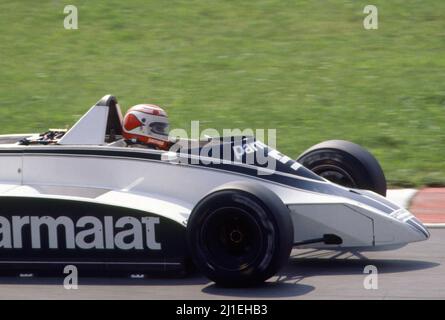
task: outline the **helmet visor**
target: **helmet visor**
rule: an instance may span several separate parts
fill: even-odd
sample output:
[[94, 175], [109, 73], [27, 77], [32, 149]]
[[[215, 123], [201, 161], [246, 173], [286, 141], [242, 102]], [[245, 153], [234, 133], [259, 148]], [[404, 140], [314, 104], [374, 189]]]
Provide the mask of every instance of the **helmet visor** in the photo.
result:
[[156, 134], [167, 136], [168, 136], [169, 127], [168, 123], [160, 122], [152, 122], [149, 126], [152, 132]]

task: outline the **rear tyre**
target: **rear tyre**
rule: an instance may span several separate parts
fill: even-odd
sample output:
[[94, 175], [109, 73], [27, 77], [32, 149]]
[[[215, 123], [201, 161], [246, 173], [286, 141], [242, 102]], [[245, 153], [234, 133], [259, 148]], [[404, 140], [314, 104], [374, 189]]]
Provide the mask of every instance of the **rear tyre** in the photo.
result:
[[189, 248], [193, 261], [201, 272], [218, 285], [228, 287], [244, 287], [260, 284], [275, 274], [288, 260], [293, 242], [293, 228], [288, 209], [277, 196], [268, 189], [250, 185], [244, 188], [226, 189], [216, 191], [203, 198], [195, 207], [189, 219], [187, 227], [187, 239]]
[[385, 177], [380, 165], [373, 155], [360, 146], [349, 141], [337, 140], [330, 140], [318, 144], [310, 148], [298, 157], [297, 161], [318, 175], [340, 185], [351, 188], [364, 189], [370, 190], [380, 194], [386, 197], [387, 186]]

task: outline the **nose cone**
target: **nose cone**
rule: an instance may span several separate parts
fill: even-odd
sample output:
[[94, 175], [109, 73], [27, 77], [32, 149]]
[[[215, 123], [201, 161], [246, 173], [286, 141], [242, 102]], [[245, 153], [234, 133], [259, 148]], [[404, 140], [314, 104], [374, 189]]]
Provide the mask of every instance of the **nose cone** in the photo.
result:
[[[375, 241], [376, 245], [404, 244], [427, 240], [431, 235], [422, 223], [406, 209], [400, 208], [388, 216], [389, 219], [374, 219], [374, 227]], [[384, 218], [384, 215], [380, 216]]]
[[395, 211], [390, 214], [390, 216], [400, 221], [404, 227], [405, 230], [408, 231], [406, 235], [408, 238], [409, 242], [422, 241], [428, 239], [430, 236], [430, 234], [426, 227], [410, 212], [403, 208], [399, 208], [401, 209]]
[[413, 217], [407, 220], [406, 219], [406, 223], [415, 230], [416, 230], [420, 238], [418, 241], [420, 241], [428, 239], [430, 236], [430, 234], [426, 227], [417, 219], [417, 218]]

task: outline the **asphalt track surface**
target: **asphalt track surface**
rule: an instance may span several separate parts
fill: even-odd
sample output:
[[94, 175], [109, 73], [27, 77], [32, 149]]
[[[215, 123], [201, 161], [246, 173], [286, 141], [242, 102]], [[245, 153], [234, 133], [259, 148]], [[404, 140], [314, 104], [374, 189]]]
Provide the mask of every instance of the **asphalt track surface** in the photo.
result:
[[[304, 250], [294, 250], [288, 265], [279, 274], [260, 287], [245, 289], [230, 289], [217, 287], [197, 273], [184, 278], [89, 278], [80, 276], [78, 290], [68, 290], [63, 287], [63, 277], [48, 278], [0, 277], [0, 299], [170, 299], [445, 299], [445, 229], [431, 229], [431, 238], [427, 241], [412, 244], [395, 251], [357, 253]], [[366, 265], [374, 265], [378, 272], [378, 290], [364, 289], [364, 281], [366, 276], [363, 272]]]

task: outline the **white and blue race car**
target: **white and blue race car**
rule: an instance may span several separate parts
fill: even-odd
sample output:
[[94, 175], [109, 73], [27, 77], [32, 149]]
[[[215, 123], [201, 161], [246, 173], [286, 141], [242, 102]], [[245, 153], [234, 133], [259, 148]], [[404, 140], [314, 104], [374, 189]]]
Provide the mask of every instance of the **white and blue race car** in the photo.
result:
[[261, 283], [275, 274], [287, 261], [293, 247], [308, 247], [337, 250], [382, 250], [399, 248], [411, 242], [426, 240], [430, 236], [427, 230], [411, 213], [386, 199], [386, 182], [380, 166], [372, 155], [357, 145], [344, 141], [328, 141], [312, 147], [295, 161], [251, 137], [210, 138], [202, 141], [178, 140], [179, 150], [162, 151], [133, 146], [122, 138], [122, 118], [120, 108], [115, 97], [109, 95], [102, 98], [70, 130], [52, 130], [42, 135], [0, 135], [0, 268], [11, 270], [56, 270], [68, 264], [95, 270], [127, 270], [133, 272], [182, 271], [193, 265], [218, 284], [226, 286], [246, 286]]

